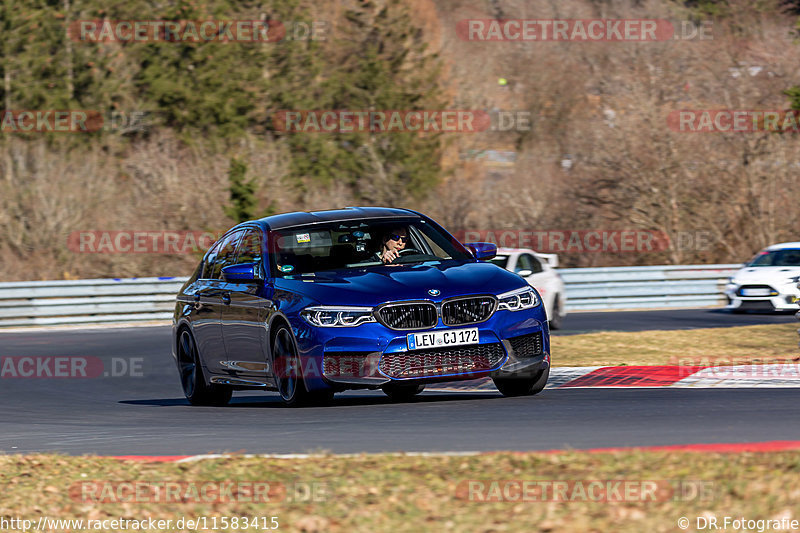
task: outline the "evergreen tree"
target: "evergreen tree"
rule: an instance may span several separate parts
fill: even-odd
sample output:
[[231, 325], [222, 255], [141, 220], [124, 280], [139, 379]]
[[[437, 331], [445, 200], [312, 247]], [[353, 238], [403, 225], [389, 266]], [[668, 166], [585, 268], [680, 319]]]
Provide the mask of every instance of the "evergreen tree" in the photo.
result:
[[[319, 54], [315, 43], [294, 43], [276, 52], [278, 86], [273, 88], [278, 108], [288, 110], [405, 110], [444, 109], [444, 103], [437, 81], [440, 72], [438, 56], [427, 52], [420, 30], [414, 26], [407, 8], [398, 0], [389, 0], [382, 6], [370, 3], [346, 13], [345, 18], [349, 23], [345, 35]], [[440, 174], [441, 134], [423, 134], [416, 132], [364, 132], [350, 133], [286, 133], [291, 156], [290, 177], [302, 188], [340, 182], [346, 183], [361, 200], [368, 203], [397, 204], [422, 195], [437, 183]]]
[[[140, 70], [136, 75], [135, 83], [145, 99], [155, 104], [166, 124], [180, 131], [211, 133], [218, 133], [224, 136], [238, 136], [252, 124], [252, 114], [259, 99], [265, 88], [261, 83], [268, 56], [266, 48], [276, 44], [253, 42], [203, 42], [182, 41], [178, 42], [156, 42], [135, 46]], [[237, 2], [217, 1], [211, 7], [191, 1], [181, 0], [159, 17], [168, 20], [252, 20], [255, 15], [237, 8]]]
[[247, 166], [244, 161], [236, 158], [231, 158], [228, 173], [230, 200], [231, 204], [224, 209], [226, 215], [238, 223], [254, 219], [256, 206], [257, 202], [255, 196], [255, 186], [253, 180], [246, 180]]
[[794, 86], [784, 91], [785, 95], [789, 96], [791, 109], [798, 111], [800, 111], [800, 86]]

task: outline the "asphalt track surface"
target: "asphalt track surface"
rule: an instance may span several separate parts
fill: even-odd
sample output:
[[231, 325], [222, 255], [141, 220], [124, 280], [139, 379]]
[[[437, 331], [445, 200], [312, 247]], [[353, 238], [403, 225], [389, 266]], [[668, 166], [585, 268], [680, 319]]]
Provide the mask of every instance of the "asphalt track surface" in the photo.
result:
[[[59, 452], [71, 454], [136, 455], [184, 455], [214, 452], [295, 453], [322, 451], [341, 453], [406, 451], [417, 452], [525, 450], [800, 440], [800, 389], [552, 389], [533, 397], [503, 398], [498, 393], [426, 392], [412, 403], [392, 404], [378, 391], [339, 393], [331, 406], [296, 409], [282, 407], [275, 393], [237, 392], [230, 406], [222, 408], [190, 407], [183, 397], [169, 348], [171, 328], [165, 326], [0, 333], [0, 356], [92, 356], [102, 359], [106, 370], [113, 368], [113, 360], [137, 365], [134, 372], [118, 377], [40, 379], [0, 378], [0, 453]], [[790, 316], [710, 314], [709, 324], [728, 319], [737, 324], [795, 320]], [[569, 329], [584, 322], [593, 326], [620, 319], [622, 313], [584, 313], [571, 315], [565, 325]], [[655, 321], [665, 312], [673, 317], [668, 324], [677, 328], [698, 327], [693, 318], [709, 310], [655, 312]], [[617, 322], [628, 329], [637, 327], [636, 321], [629, 317]]]
[[789, 323], [797, 323], [797, 319], [790, 313], [756, 312], [752, 311], [740, 314], [734, 314], [724, 309], [681, 309], [675, 310], [600, 312], [578, 312], [567, 315], [564, 320], [563, 329], [553, 332], [555, 334], [576, 334], [603, 331], [678, 330], [685, 329], [710, 328]]

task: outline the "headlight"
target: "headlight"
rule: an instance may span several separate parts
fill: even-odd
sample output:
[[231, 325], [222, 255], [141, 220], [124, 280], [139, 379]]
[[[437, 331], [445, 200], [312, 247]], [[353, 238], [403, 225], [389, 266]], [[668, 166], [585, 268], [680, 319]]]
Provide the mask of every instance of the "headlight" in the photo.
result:
[[530, 287], [526, 287], [498, 295], [499, 304], [497, 309], [504, 309], [514, 311], [536, 307], [539, 303], [539, 299], [534, 290]]
[[373, 315], [373, 309], [370, 307], [347, 307], [325, 306], [317, 306], [304, 309], [300, 314], [309, 324], [319, 327], [350, 327], [376, 321]]

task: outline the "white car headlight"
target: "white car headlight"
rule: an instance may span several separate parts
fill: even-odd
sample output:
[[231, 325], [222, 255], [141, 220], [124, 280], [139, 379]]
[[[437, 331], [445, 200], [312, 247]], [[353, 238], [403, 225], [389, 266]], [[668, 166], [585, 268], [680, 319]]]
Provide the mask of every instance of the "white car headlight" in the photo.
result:
[[369, 307], [324, 306], [314, 306], [306, 308], [299, 313], [309, 324], [319, 327], [351, 327], [370, 322], [376, 322], [373, 313], [373, 308]]
[[536, 307], [540, 302], [534, 290], [530, 287], [525, 287], [498, 295], [498, 309], [504, 309], [514, 311]]

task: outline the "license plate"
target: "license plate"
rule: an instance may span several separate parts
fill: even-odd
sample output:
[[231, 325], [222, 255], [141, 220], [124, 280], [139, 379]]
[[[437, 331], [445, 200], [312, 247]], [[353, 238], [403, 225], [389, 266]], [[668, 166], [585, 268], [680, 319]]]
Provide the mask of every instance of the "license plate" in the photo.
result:
[[743, 296], [769, 296], [771, 292], [769, 289], [761, 288], [754, 288], [750, 289], [744, 288], [746, 289], [742, 289], [741, 294]]
[[421, 333], [408, 334], [407, 339], [408, 349], [410, 350], [472, 344], [478, 343], [478, 328], [468, 328], [456, 330], [444, 330]]

